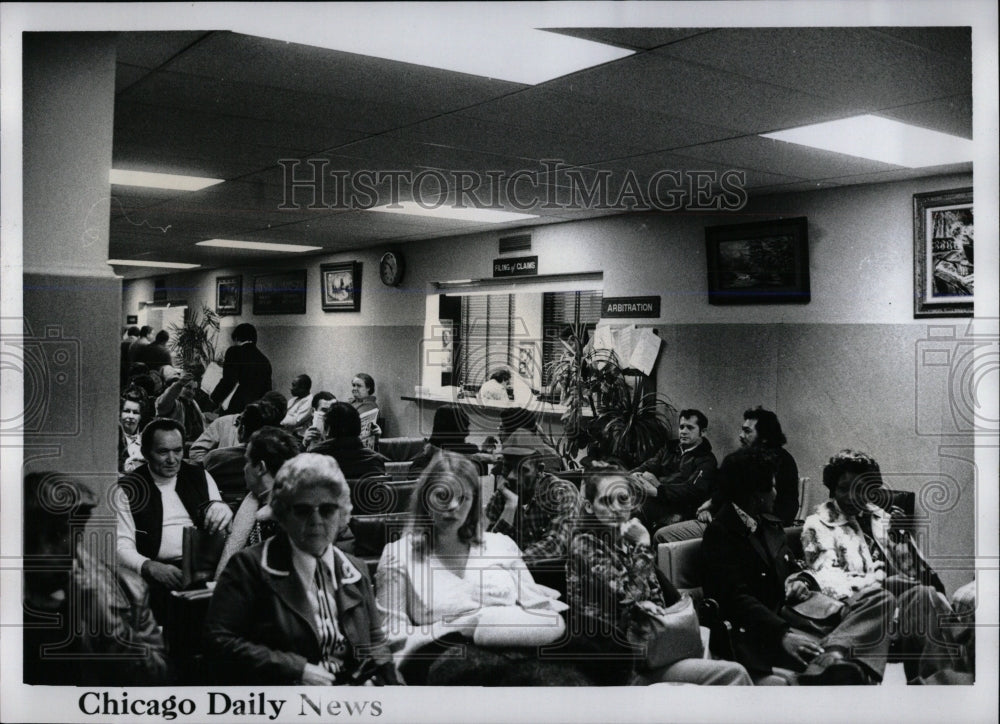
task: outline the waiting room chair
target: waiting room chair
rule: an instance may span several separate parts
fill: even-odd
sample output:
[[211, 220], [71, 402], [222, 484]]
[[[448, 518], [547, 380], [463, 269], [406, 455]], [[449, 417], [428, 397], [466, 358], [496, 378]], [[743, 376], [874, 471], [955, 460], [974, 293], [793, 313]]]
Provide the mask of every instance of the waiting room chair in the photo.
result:
[[400, 537], [409, 521], [409, 514], [404, 512], [352, 516], [349, 522], [349, 529], [353, 534], [353, 538], [348, 545], [338, 541], [338, 547], [360, 558], [367, 564], [370, 574], [374, 576], [383, 548]]
[[383, 437], [378, 440], [378, 452], [393, 462], [408, 462], [417, 455], [423, 452], [427, 440], [421, 437]]

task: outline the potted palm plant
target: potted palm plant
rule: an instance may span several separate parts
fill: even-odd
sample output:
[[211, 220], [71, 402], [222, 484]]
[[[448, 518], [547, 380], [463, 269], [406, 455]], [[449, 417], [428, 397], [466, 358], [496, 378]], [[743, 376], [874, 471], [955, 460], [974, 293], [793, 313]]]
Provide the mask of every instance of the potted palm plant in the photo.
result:
[[[666, 396], [646, 391], [645, 375], [627, 375], [614, 351], [593, 348], [583, 325], [571, 325], [560, 335], [565, 353], [549, 367], [552, 379], [562, 392], [561, 404], [566, 408], [562, 416], [563, 434], [555, 446], [568, 466], [575, 467], [579, 451], [589, 445], [592, 453], [604, 458], [614, 458], [630, 468], [636, 466], [670, 439], [675, 410]], [[585, 410], [590, 411], [592, 420], [586, 421]]]
[[215, 343], [220, 327], [219, 317], [209, 308], [203, 305], [200, 312], [196, 310], [190, 310], [182, 324], [171, 324], [169, 331], [171, 333], [170, 348], [177, 356], [182, 367], [186, 369], [199, 362], [207, 368], [212, 362], [221, 363], [221, 359], [217, 359]]

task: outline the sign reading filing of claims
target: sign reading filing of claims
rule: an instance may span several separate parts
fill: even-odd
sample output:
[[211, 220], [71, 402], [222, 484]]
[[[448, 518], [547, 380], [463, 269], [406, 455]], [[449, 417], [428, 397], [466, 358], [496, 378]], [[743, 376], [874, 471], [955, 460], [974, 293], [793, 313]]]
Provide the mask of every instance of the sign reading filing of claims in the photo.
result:
[[603, 297], [601, 318], [656, 318], [660, 317], [661, 300], [660, 296], [638, 296], [634, 297]]
[[493, 263], [493, 277], [504, 277], [538, 275], [538, 256], [529, 256], [527, 257], [521, 257], [501, 259], [495, 259]]

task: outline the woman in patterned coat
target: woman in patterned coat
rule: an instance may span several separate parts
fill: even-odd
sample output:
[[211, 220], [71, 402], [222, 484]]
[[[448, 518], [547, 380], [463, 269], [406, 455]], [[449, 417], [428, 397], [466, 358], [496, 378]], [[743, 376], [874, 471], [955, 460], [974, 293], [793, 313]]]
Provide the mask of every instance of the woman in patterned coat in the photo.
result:
[[[659, 582], [648, 530], [632, 514], [635, 505], [634, 488], [622, 472], [601, 470], [588, 472], [584, 482], [585, 501], [579, 523], [571, 541], [566, 571], [571, 631], [587, 631], [587, 638], [603, 642], [605, 655], [598, 664], [603, 668], [618, 668], [623, 675], [621, 683], [644, 685], [659, 682], [672, 682], [717, 685], [750, 685], [752, 681], [743, 666], [734, 662], [706, 659], [684, 659], [666, 667], [643, 670], [635, 669], [624, 645], [633, 610], [640, 602], [650, 601], [662, 607], [670, 606], [680, 600], [680, 595], [669, 581]], [[613, 659], [606, 658], [607, 652], [616, 652], [622, 655]]]

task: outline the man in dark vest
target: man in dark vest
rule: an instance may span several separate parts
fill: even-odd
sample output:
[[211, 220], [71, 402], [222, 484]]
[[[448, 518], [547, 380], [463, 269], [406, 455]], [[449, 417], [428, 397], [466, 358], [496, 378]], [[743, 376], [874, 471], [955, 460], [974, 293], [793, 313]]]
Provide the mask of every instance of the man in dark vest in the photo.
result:
[[155, 614], [159, 597], [166, 591], [179, 589], [182, 585], [182, 545], [184, 528], [194, 525], [211, 534], [228, 530], [232, 519], [232, 511], [222, 500], [217, 486], [211, 476], [200, 468], [183, 462], [183, 428], [173, 419], [157, 418], [147, 424], [142, 433], [141, 448], [146, 463], [118, 481], [117, 500], [117, 556], [122, 567], [138, 574], [150, 584]]

